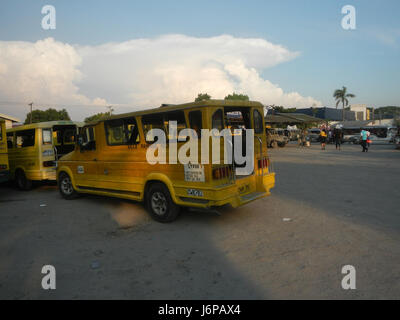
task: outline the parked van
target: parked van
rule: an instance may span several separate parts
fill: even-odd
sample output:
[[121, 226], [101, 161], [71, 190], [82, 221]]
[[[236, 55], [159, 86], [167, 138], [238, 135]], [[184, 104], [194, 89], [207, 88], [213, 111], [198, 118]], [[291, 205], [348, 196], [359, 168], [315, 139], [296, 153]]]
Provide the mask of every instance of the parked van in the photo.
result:
[[18, 188], [22, 190], [29, 190], [32, 185], [32, 181], [47, 180], [56, 180], [56, 162], [62, 156], [74, 150], [76, 137], [78, 132], [79, 123], [68, 121], [51, 121], [31, 124], [15, 127], [7, 130], [7, 140], [9, 155], [10, 170], [11, 178], [15, 180]]
[[[181, 207], [214, 208], [226, 205], [237, 207], [269, 195], [270, 189], [274, 187], [275, 175], [270, 169], [266, 143], [262, 104], [257, 102], [211, 100], [178, 105], [163, 106], [159, 108], [112, 116], [109, 120], [102, 120], [85, 125], [82, 129], [74, 151], [61, 158], [58, 163], [57, 176], [60, 193], [67, 199], [75, 198], [79, 192], [130, 199], [145, 202], [151, 216], [156, 220], [162, 222], [170, 222], [177, 218]], [[193, 128], [200, 138], [202, 133], [201, 129], [215, 129], [219, 131], [229, 128], [254, 129], [254, 171], [244, 176], [237, 174], [235, 162], [228, 164], [221, 163], [199, 164], [172, 163], [169, 152], [170, 145], [154, 138], [150, 133], [150, 129], [158, 129], [166, 133], [167, 140], [171, 138], [169, 123], [176, 120], [178, 132], [186, 128]], [[148, 147], [167, 144], [168, 163], [150, 164], [146, 156]], [[224, 154], [224, 139], [220, 138], [220, 153]], [[177, 146], [178, 153], [185, 143], [178, 141]], [[206, 153], [198, 142], [198, 154]], [[244, 134], [244, 144], [247, 140]]]
[[4, 182], [9, 180], [9, 171], [8, 152], [7, 143], [6, 132], [5, 121], [0, 119], [0, 183]]

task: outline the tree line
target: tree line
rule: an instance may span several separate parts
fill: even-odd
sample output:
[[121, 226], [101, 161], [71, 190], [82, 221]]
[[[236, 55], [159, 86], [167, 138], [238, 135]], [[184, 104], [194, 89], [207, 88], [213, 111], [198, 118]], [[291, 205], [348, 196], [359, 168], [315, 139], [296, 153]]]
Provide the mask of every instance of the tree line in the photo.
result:
[[[45, 110], [32, 110], [32, 123], [62, 120], [71, 120], [69, 115], [66, 109], [58, 110], [52, 108]], [[396, 118], [400, 117], [400, 107], [396, 106], [386, 106], [373, 109], [370, 111], [374, 112], [375, 119], [384, 118]], [[354, 98], [355, 95], [347, 92], [347, 88], [343, 86], [342, 89], [335, 90], [333, 96], [336, 101], [336, 109], [340, 103], [344, 112], [349, 104], [349, 98]], [[101, 120], [109, 118], [112, 114], [113, 109], [109, 106], [109, 111], [105, 112], [101, 112], [85, 118], [84, 121], [89, 122]], [[249, 96], [245, 94], [237, 93], [234, 92], [225, 96], [224, 100], [234, 100], [249, 101]], [[281, 113], [295, 113], [298, 108], [287, 108], [280, 106], [271, 105], [270, 107], [276, 112]], [[199, 93], [195, 99], [195, 102], [210, 100], [212, 97], [207, 93]], [[30, 111], [27, 115], [24, 123], [28, 125], [31, 121], [31, 115]]]

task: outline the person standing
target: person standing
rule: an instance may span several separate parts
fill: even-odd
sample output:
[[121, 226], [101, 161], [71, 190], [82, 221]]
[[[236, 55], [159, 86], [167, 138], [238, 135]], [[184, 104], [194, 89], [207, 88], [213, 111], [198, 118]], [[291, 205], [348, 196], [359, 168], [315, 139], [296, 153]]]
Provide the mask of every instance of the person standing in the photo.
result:
[[360, 134], [361, 142], [361, 144], [363, 149], [362, 152], [368, 152], [367, 142], [368, 136], [367, 131], [363, 129], [362, 130]]
[[321, 129], [320, 133], [321, 149], [321, 150], [325, 150], [326, 142], [327, 138], [327, 134], [325, 129]]
[[336, 151], [337, 149], [341, 150], [342, 135], [342, 131], [338, 128], [335, 128], [334, 131], [334, 138], [336, 146]]
[[371, 148], [370, 147], [371, 140], [370, 139], [370, 131], [367, 130], [367, 142], [366, 140], [367, 144], [367, 149]]

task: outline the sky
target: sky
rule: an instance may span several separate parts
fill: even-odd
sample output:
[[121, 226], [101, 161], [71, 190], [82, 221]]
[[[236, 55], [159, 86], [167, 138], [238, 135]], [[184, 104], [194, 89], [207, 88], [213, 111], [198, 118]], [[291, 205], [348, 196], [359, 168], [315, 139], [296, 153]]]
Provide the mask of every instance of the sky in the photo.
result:
[[[364, 0], [354, 1], [320, 0], [240, 1], [236, 0], [192, 1], [167, 0], [163, 1], [47, 0], [1, 0], [0, 5], [0, 112], [24, 119], [30, 102], [34, 102], [34, 108], [45, 109], [49, 107], [66, 108], [74, 120], [80, 120], [89, 115], [107, 110], [106, 106], [112, 105], [116, 113], [159, 106], [163, 103], [182, 103], [194, 100], [198, 93], [207, 92], [214, 98], [222, 98], [232, 92], [244, 93], [266, 105], [274, 104], [289, 107], [335, 106], [333, 91], [344, 86], [357, 97], [350, 101], [374, 107], [400, 104], [399, 76], [400, 66], [400, 0]], [[56, 10], [56, 30], [42, 29], [42, 8], [51, 4]], [[342, 8], [351, 4], [356, 10], [356, 30], [342, 29]]]

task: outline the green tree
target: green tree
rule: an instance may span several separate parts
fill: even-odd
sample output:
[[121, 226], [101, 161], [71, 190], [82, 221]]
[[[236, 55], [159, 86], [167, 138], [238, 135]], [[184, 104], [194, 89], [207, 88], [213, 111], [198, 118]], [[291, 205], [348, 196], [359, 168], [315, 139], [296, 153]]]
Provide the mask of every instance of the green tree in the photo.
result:
[[206, 93], [199, 93], [197, 97], [195, 98], [195, 102], [203, 101], [208, 100], [212, 99], [211, 98], [211, 96]]
[[89, 122], [101, 120], [109, 118], [111, 116], [111, 112], [105, 112], [103, 113], [98, 113], [94, 115], [88, 117], [84, 119], [84, 122]]
[[[43, 111], [44, 110], [33, 110], [32, 113], [32, 123], [44, 122], [48, 121], [69, 120], [71, 120], [69, 115], [66, 109], [58, 110], [51, 108], [48, 109]], [[31, 113], [30, 111], [27, 115], [24, 123], [29, 125], [31, 117]]]
[[233, 93], [228, 95], [223, 99], [226, 100], [234, 100], [249, 101], [249, 97], [246, 95], [242, 94], [238, 94], [234, 92]]
[[298, 108], [286, 108], [282, 106], [274, 106], [273, 108], [276, 112], [281, 113], [295, 113], [297, 109]]
[[343, 86], [342, 89], [338, 89], [334, 91], [333, 97], [335, 98], [336, 102], [336, 110], [338, 107], [339, 103], [342, 103], [343, 108], [342, 111], [342, 119], [344, 122], [344, 114], [345, 106], [347, 106], [349, 102], [348, 99], [349, 98], [354, 98], [355, 96], [355, 95], [351, 93], [347, 93], [347, 88]]

